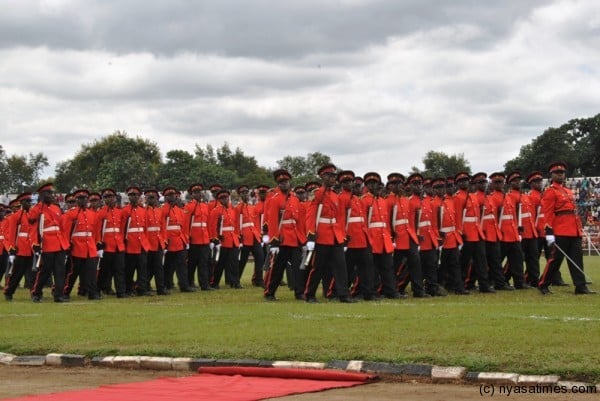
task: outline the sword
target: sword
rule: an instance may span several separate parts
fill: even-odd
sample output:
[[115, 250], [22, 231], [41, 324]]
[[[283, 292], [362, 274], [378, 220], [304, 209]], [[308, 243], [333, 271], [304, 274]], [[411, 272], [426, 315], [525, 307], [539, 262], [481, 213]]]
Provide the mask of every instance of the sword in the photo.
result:
[[9, 262], [9, 264], [8, 268], [7, 273], [6, 272], [7, 277], [11, 277], [13, 272], [14, 262]]
[[591, 283], [592, 285], [592, 280], [585, 273], [582, 268], [578, 266], [576, 262], [555, 242], [552, 244], [566, 257], [568, 261], [572, 263], [573, 266], [583, 274], [587, 282]]

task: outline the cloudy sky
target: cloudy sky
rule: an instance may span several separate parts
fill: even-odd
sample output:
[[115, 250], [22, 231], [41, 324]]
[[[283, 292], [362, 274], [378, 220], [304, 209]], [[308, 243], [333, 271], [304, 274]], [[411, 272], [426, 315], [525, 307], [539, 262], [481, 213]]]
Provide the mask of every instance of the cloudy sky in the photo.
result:
[[164, 155], [170, 149], [193, 150], [195, 145], [220, 147], [225, 141], [269, 168], [285, 155], [302, 156], [317, 151], [330, 155], [338, 166], [355, 170], [359, 175], [371, 169], [385, 175], [392, 171], [407, 172], [413, 165], [422, 168], [422, 158], [428, 150], [464, 155], [474, 171], [496, 171], [518, 154], [520, 147], [546, 130], [578, 117], [588, 117], [600, 113], [600, 2], [596, 0], [535, 1], [531, 0], [484, 1], [476, 0], [270, 0], [140, 1], [0, 0], [0, 144], [8, 155], [44, 152], [52, 167], [45, 172], [52, 175], [56, 163], [71, 158], [84, 145], [118, 130], [156, 142]]

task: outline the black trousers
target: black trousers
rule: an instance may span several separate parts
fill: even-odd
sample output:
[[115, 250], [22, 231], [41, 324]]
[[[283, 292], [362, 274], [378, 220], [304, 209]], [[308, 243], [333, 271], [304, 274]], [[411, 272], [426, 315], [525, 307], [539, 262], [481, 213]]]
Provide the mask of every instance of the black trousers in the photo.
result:
[[487, 262], [489, 279], [492, 284], [497, 288], [501, 288], [507, 284], [502, 265], [502, 255], [500, 242], [496, 241], [495, 242], [487, 241], [485, 243], [485, 253]]
[[216, 264], [211, 285], [215, 287], [219, 286], [224, 272], [225, 276], [225, 283], [233, 287], [240, 286], [238, 268], [238, 254], [239, 250], [237, 247], [231, 248], [226, 248], [221, 245], [219, 259]]
[[[351, 283], [349, 279], [351, 285], [351, 292], [352, 296], [357, 296], [365, 298], [373, 298], [376, 294], [374, 283], [374, 263], [371, 248], [367, 247], [368, 248], [348, 248], [345, 253], [345, 256], [347, 271], [353, 271], [355, 278]], [[349, 273], [349, 278], [352, 276]]]
[[459, 252], [458, 248], [453, 248], [449, 249], [443, 248], [442, 251], [440, 269], [438, 273], [438, 278], [441, 284], [447, 289], [453, 291], [459, 291], [465, 288], [462, 281], [460, 265], [459, 264]]
[[[579, 269], [584, 269], [583, 262], [582, 237], [577, 237], [555, 236], [557, 245], [570, 257], [573, 262], [567, 259], [567, 263], [571, 277], [576, 288], [586, 288], [585, 274]], [[559, 271], [561, 263], [565, 258], [562, 252], [553, 244], [550, 248], [550, 252], [544, 272], [539, 282], [539, 287], [545, 287], [551, 284], [556, 272]]]
[[334, 279], [331, 283], [331, 287], [337, 297], [348, 297], [349, 293], [346, 269], [344, 250], [341, 244], [332, 245], [316, 244], [314, 251], [314, 262], [308, 276], [307, 283], [304, 296], [308, 299], [315, 298], [317, 287], [328, 270]]
[[489, 282], [487, 270], [487, 264], [485, 252], [485, 241], [465, 241], [460, 254], [460, 264], [463, 281], [464, 284], [468, 283], [478, 281], [480, 290], [489, 288]]
[[392, 253], [384, 253], [380, 254], [372, 253], [375, 275], [379, 277], [380, 286], [375, 290], [382, 295], [389, 298], [395, 298], [398, 292], [397, 287], [397, 283], [393, 268], [393, 263], [394, 259]]
[[68, 280], [67, 285], [64, 290], [64, 295], [70, 295], [76, 279], [78, 275], [80, 281], [78, 295], [87, 295], [89, 299], [98, 297], [97, 276], [98, 257], [90, 258], [81, 258], [70, 256], [71, 265], [70, 268], [71, 270], [67, 276]]
[[410, 241], [410, 245], [408, 250], [395, 250], [393, 256], [393, 267], [397, 272], [398, 290], [402, 293], [404, 293], [410, 281], [411, 287], [413, 294], [424, 294], [423, 278], [420, 255], [418, 248], [418, 244], [411, 240]]
[[262, 276], [262, 269], [264, 262], [263, 250], [261, 244], [255, 238], [253, 245], [245, 245], [241, 248], [239, 262], [238, 267], [240, 280], [242, 276], [250, 254], [252, 254], [254, 259], [254, 269], [252, 277], [252, 285], [261, 285], [265, 283]]
[[105, 251], [100, 263], [100, 269], [98, 275], [98, 287], [105, 295], [111, 292], [113, 279], [114, 281], [115, 291], [117, 295], [124, 295], [126, 291], [125, 280], [125, 256], [124, 252], [107, 252]]
[[32, 290], [32, 296], [42, 297], [43, 293], [43, 287], [50, 277], [53, 277], [54, 281], [53, 295], [55, 299], [62, 297], [65, 284], [65, 261], [66, 255], [65, 251], [59, 251], [55, 252], [42, 252], [41, 256], [41, 263], [36, 275]]
[[29, 288], [31, 288], [31, 284], [34, 280], [34, 276], [32, 270], [33, 256], [18, 256], [18, 254], [15, 258], [12, 273], [9, 277], [7, 274], [6, 285], [4, 292], [7, 295], [13, 295], [18, 287], [22, 278], [25, 277], [25, 285], [29, 284]]
[[436, 249], [432, 249], [430, 250], [420, 251], [421, 266], [424, 282], [425, 292], [432, 293], [437, 289], [438, 285], [438, 277], [437, 273], [438, 261], [438, 255]]
[[191, 286], [195, 286], [195, 274], [196, 272], [199, 285], [205, 291], [210, 285], [210, 269], [209, 262], [210, 250], [208, 244], [191, 244], [188, 250], [187, 267], [188, 282]]
[[[550, 255], [551, 251], [547, 244], [545, 237], [540, 237], [537, 239], [538, 243], [538, 261], [541, 256], [542, 250], [544, 253], [546, 261], [550, 258]], [[557, 270], [552, 280], [552, 284], [564, 283], [564, 281], [560, 270]]]
[[294, 292], [296, 297], [300, 297], [304, 294], [305, 286], [301, 284], [303, 280], [299, 276], [301, 272], [299, 269], [302, 255], [301, 247], [280, 246], [279, 251], [276, 255], [272, 268], [267, 273], [265, 279], [265, 289], [264, 294], [265, 296], [274, 295], [282, 280], [284, 273], [289, 265], [296, 266], [294, 273], [297, 277], [295, 277], [296, 287], [294, 287]]
[[176, 275], [180, 290], [188, 290], [190, 286], [188, 279], [186, 259], [187, 254], [186, 250], [182, 250], [178, 251], [168, 251], [165, 256], [164, 270], [165, 272], [165, 285], [167, 289], [171, 289], [174, 287], [173, 276]]
[[165, 278], [163, 264], [162, 260], [163, 256], [163, 250], [157, 251], [148, 251], [147, 256], [147, 281], [146, 288], [151, 289], [151, 280], [154, 278], [157, 294], [163, 294], [166, 292], [165, 283]]
[[[125, 289], [126, 293], [131, 294], [135, 293], [142, 294], [150, 289], [146, 288], [147, 280], [147, 255], [145, 251], [138, 254], [125, 253]], [[133, 280], [135, 275], [135, 281]]]
[[522, 287], [525, 280], [523, 272], [523, 256], [520, 242], [507, 242], [501, 241], [501, 248], [502, 260], [507, 259], [507, 265], [505, 271], [505, 278], [507, 282], [512, 278], [514, 287], [518, 288]]
[[538, 240], [536, 237], [531, 239], [522, 239], [521, 244], [526, 270], [525, 277], [526, 282], [533, 286], [537, 286], [539, 281], [540, 269], [539, 259]]

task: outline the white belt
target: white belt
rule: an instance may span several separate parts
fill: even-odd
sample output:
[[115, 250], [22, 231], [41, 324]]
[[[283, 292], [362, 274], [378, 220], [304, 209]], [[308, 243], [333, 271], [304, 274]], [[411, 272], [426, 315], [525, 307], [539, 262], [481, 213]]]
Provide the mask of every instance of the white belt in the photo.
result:
[[509, 214], [510, 215], [505, 215], [501, 216], [501, 220], [513, 220], [513, 216]]
[[111, 228], [106, 228], [104, 232], [107, 233], [118, 233], [120, 232], [120, 228], [118, 227], [109, 227]]
[[404, 225], [409, 223], [409, 220], [407, 219], [398, 219], [400, 220], [395, 220], [394, 222], [394, 226], [400, 225]]
[[92, 235], [92, 233], [90, 232], [74, 232], [72, 235], [72, 237], [91, 237]]
[[227, 227], [222, 227], [221, 231], [226, 232], [234, 231], [234, 227], [232, 226], [225, 226]]
[[320, 223], [328, 224], [332, 224], [336, 223], [336, 218], [319, 218], [318, 221]]
[[488, 215], [483, 216], [482, 220], [494, 220], [495, 218], [496, 217], [492, 214], [488, 214]]
[[156, 226], [152, 226], [154, 227], [149, 227], [148, 226], [147, 231], [150, 232], [160, 231], [160, 227]]
[[167, 227], [166, 225], [166, 230], [172, 231], [177, 230], [181, 229], [180, 228], [180, 225], [168, 225]]
[[528, 213], [523, 213], [521, 214], [521, 218], [527, 218], [531, 217], [531, 213], [527, 212]]
[[455, 230], [455, 226], [452, 226], [448, 227], [442, 227], [440, 230], [440, 232], [445, 233], [454, 232]]
[[465, 217], [463, 221], [463, 222], [467, 222], [476, 223], [477, 221], [477, 217]]
[[241, 229], [242, 228], [254, 227], [254, 223], [253, 222], [247, 222], [249, 223], [244, 223], [241, 225]]
[[[0, 235], [0, 240], [4, 240], [6, 238], [4, 236]], [[23, 233], [26, 234], [28, 233]]]
[[538, 215], [538, 219], [540, 217], [544, 217], [544, 215], [545, 214], [541, 213], [539, 214]]
[[205, 222], [195, 222], [190, 225], [193, 227], [207, 227], [207, 223]]
[[144, 228], [142, 227], [131, 227], [133, 228], [129, 228], [128, 231], [129, 233], [138, 232], [143, 232], [144, 230]]
[[383, 228], [387, 227], [387, 224], [384, 222], [372, 222], [374, 223], [370, 223], [368, 227], [371, 228]]
[[46, 227], [43, 229], [43, 233], [44, 232], [59, 231], [60, 229], [60, 227], [58, 226], [52, 226], [48, 227]]
[[295, 224], [296, 222], [296, 220], [294, 219], [285, 219], [283, 220], [282, 220], [280, 224]]
[[431, 222], [429, 221], [423, 221], [418, 224], [419, 229], [420, 227], [424, 227], [431, 226]]
[[[30, 235], [26, 232], [20, 232], [19, 234], [18, 232], [18, 237], [27, 237]], [[4, 239], [4, 237], [1, 238]]]
[[348, 223], [360, 223], [364, 222], [364, 217], [360, 216], [358, 217], [349, 217], [348, 219]]

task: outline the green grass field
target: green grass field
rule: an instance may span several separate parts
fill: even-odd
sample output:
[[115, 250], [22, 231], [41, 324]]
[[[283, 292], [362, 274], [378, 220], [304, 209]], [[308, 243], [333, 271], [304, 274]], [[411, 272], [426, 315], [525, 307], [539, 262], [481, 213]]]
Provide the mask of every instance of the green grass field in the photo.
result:
[[[474, 371], [508, 371], [520, 373], [558, 374], [563, 377], [594, 381], [600, 380], [600, 295], [573, 296], [573, 286], [553, 288], [554, 295], [544, 297], [534, 290], [427, 299], [389, 300], [351, 304], [324, 301], [314, 305], [296, 301], [288, 288], [280, 288], [277, 295], [280, 301], [275, 303], [263, 302], [261, 289], [249, 287], [249, 277], [242, 281], [247, 287], [241, 290], [223, 289], [218, 291], [181, 294], [177, 290], [169, 297], [144, 297], [129, 299], [106, 298], [98, 303], [75, 297], [70, 304], [54, 304], [48, 293], [42, 304], [31, 303], [27, 290], [18, 289], [13, 303], [0, 302], [0, 351], [21, 355], [37, 355], [53, 352], [85, 354], [89, 356], [116, 355], [184, 356], [210, 358], [249, 358], [271, 360], [329, 361], [334, 360], [364, 360], [403, 363], [407, 362], [465, 366]], [[600, 257], [585, 257], [586, 272], [595, 283], [591, 288], [600, 288]], [[563, 276], [570, 281], [568, 270], [563, 264]]]

